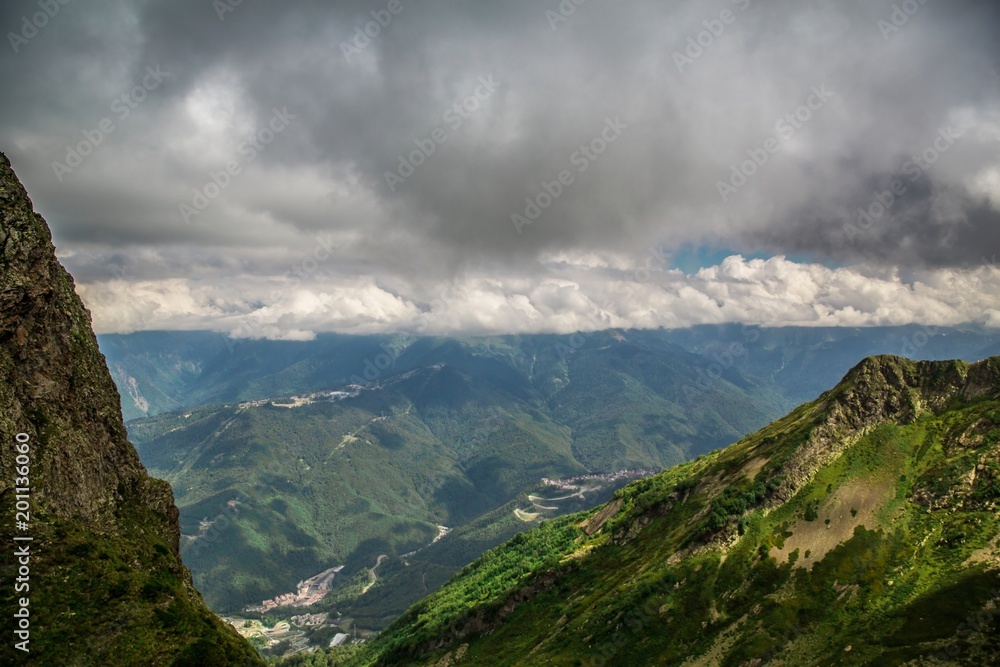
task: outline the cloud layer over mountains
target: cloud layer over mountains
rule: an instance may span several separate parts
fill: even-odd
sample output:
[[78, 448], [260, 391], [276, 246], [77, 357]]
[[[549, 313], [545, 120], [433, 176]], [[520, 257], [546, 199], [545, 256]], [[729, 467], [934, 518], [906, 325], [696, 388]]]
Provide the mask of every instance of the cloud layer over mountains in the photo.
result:
[[[75, 275], [100, 331], [208, 327], [245, 335], [304, 337], [323, 330], [534, 331], [741, 321], [776, 324], [1000, 323], [995, 256], [1000, 249], [1000, 12], [992, 2], [914, 0], [864, 3], [743, 0], [607, 3], [595, 0], [483, 3], [396, 0], [266, 3], [256, 0], [6, 3], [2, 9], [0, 142], [55, 234], [60, 256]], [[723, 249], [765, 261], [733, 257], [698, 270], [674, 260], [690, 249]]]

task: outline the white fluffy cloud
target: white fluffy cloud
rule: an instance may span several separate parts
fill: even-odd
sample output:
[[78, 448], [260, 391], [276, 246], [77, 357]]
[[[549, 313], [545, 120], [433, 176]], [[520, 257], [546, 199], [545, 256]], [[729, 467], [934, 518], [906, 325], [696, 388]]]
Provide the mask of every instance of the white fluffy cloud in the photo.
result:
[[565, 260], [549, 266], [548, 275], [542, 280], [512, 276], [469, 276], [440, 284], [430, 296], [399, 293], [371, 279], [348, 279], [332, 284], [326, 279], [294, 284], [287, 277], [188, 281], [180, 279], [83, 283], [77, 288], [93, 314], [95, 327], [101, 334], [156, 329], [211, 329], [246, 338], [308, 339], [320, 332], [365, 333], [407, 331], [430, 334], [571, 332], [610, 328], [673, 328], [710, 323], [738, 322], [777, 326], [876, 326], [915, 323], [942, 325], [977, 323], [1000, 328], [1000, 309], [994, 296], [1000, 292], [1000, 268], [990, 265], [964, 270], [926, 270], [904, 279], [897, 270], [864, 266], [831, 269], [822, 265], [797, 263], [781, 257], [764, 260], [731, 256], [719, 264], [689, 275], [677, 270], [622, 271], [613, 258], [601, 263], [592, 254], [579, 264]]

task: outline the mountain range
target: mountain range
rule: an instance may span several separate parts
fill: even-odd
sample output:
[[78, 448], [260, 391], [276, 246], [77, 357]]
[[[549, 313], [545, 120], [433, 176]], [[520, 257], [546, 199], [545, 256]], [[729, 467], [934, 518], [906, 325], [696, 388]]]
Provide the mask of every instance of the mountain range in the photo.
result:
[[[909, 327], [877, 329], [765, 329], [731, 326], [675, 331], [610, 331], [564, 336], [547, 335], [457, 339], [398, 336], [322, 336], [311, 342], [233, 340], [205, 332], [158, 332], [100, 338], [128, 410], [156, 415], [128, 421], [129, 434], [150, 471], [172, 483], [181, 511], [182, 553], [209, 605], [220, 613], [274, 624], [302, 613], [299, 607], [262, 608], [264, 601], [295, 591], [299, 582], [341, 565], [333, 591], [307, 611], [340, 614], [338, 620], [308, 631], [309, 645], [325, 645], [336, 631], [369, 633], [382, 628], [480, 554], [541, 521], [596, 506], [634, 475], [594, 477], [569, 489], [543, 481], [631, 471], [647, 475], [725, 446], [765, 425], [833, 384], [866, 353], [902, 352], [979, 359], [997, 344], [990, 331]], [[283, 643], [279, 653], [297, 648]]]
[[692, 368], [679, 381], [690, 385], [683, 394], [690, 400], [696, 399], [721, 380], [746, 385], [752, 380], [779, 394], [787, 409], [812, 399], [837, 382], [849, 368], [865, 357], [883, 354], [930, 360], [960, 359], [973, 361], [1000, 354], [1000, 334], [980, 327], [933, 327], [913, 325], [893, 327], [794, 327], [768, 328], [738, 325], [705, 325], [684, 329], [455, 339], [418, 337], [410, 335], [355, 336], [321, 334], [311, 341], [283, 341], [233, 338], [213, 332], [146, 332], [98, 335], [99, 344], [122, 395], [125, 421], [192, 407], [324, 390], [348, 384], [373, 385], [388, 376], [448, 361], [448, 355], [467, 351], [524, 372], [541, 357], [541, 365], [533, 374], [540, 378], [572, 359], [577, 351], [601, 349], [617, 336], [625, 335], [633, 346]]

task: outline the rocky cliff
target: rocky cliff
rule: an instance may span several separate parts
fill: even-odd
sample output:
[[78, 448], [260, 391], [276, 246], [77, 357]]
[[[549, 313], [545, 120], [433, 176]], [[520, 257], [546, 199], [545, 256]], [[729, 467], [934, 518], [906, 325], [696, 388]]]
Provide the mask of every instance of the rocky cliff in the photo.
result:
[[[1, 536], [5, 545], [3, 601], [4, 635], [0, 663], [57, 665], [260, 664], [253, 649], [206, 609], [179, 557], [178, 513], [168, 484], [149, 477], [127, 438], [121, 415], [119, 396], [92, 331], [89, 314], [75, 293], [73, 280], [57, 260], [48, 227], [36, 212], [5, 155], [0, 154], [0, 467]], [[28, 645], [11, 639], [11, 620], [25, 599], [29, 600]], [[30, 572], [26, 588], [13, 585], [25, 559]], [[31, 504], [29, 521], [15, 514], [17, 500]], [[16, 549], [30, 548], [30, 557], [12, 555]], [[29, 478], [30, 492], [17, 489]], [[19, 443], [28, 452], [17, 458]]]

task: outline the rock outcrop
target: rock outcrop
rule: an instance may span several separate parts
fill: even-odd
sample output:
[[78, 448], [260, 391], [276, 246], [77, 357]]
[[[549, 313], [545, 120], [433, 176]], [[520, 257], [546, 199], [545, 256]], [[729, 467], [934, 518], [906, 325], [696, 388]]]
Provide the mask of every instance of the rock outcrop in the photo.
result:
[[[57, 260], [48, 226], [34, 210], [7, 157], [0, 153], [0, 455], [0, 504], [3, 523], [0, 532], [4, 545], [12, 545], [14, 535], [32, 536], [30, 562], [30, 590], [15, 593], [11, 584], [17, 563], [5, 559], [2, 594], [5, 635], [0, 660], [3, 664], [88, 665], [143, 664], [261, 664], [254, 650], [205, 607], [180, 559], [178, 515], [168, 483], [149, 477], [128, 438], [122, 421], [119, 396], [92, 331], [89, 313], [75, 292], [73, 280]], [[30, 520], [27, 528], [16, 528], [15, 512], [15, 447], [17, 436], [28, 441], [30, 456]], [[13, 649], [8, 629], [17, 601], [26, 595], [30, 600], [30, 653]]]

